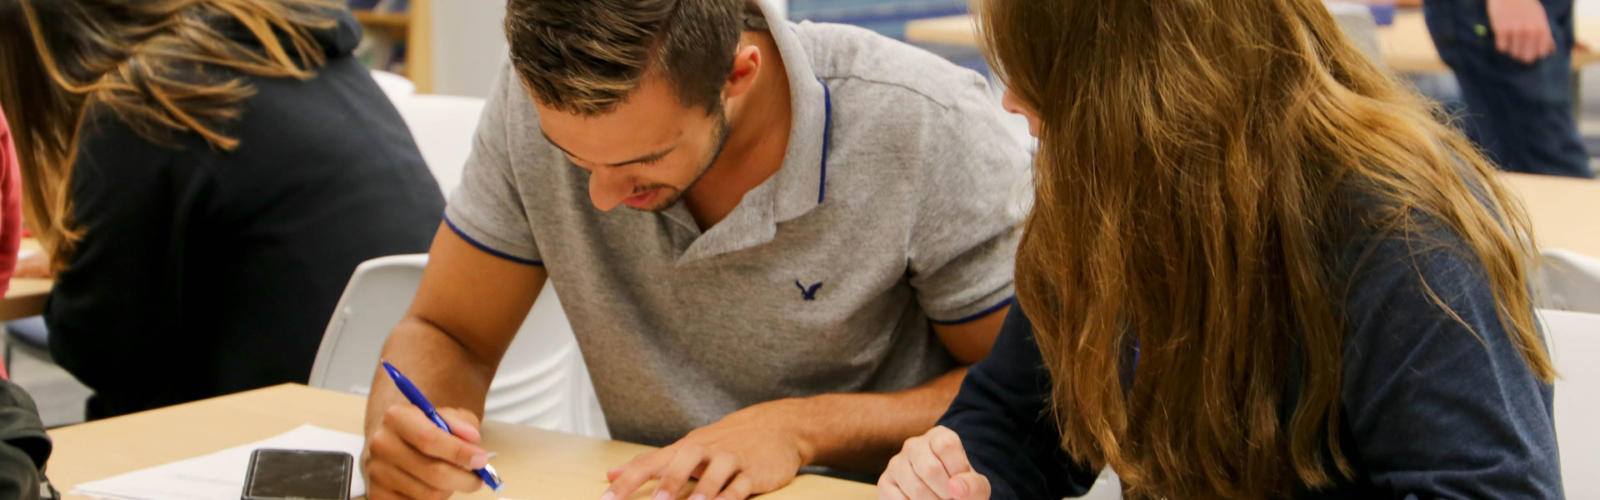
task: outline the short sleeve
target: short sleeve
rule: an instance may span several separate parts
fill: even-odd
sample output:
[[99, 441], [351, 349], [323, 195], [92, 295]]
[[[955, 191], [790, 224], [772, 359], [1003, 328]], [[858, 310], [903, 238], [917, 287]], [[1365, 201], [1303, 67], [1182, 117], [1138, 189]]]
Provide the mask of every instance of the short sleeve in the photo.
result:
[[929, 117], [923, 143], [930, 153], [924, 157], [934, 164], [924, 166], [918, 188], [921, 195], [909, 247], [910, 283], [928, 317], [937, 324], [957, 324], [972, 321], [1010, 304], [1014, 296], [1013, 269], [1028, 190], [1029, 156], [1002, 121], [1002, 109], [988, 97], [987, 86], [974, 74], [975, 89], [964, 93], [958, 104]]
[[446, 208], [445, 221], [449, 228], [473, 246], [492, 255], [515, 262], [532, 265], [543, 265], [519, 187], [517, 174], [513, 167], [512, 136], [512, 120], [520, 113], [532, 113], [532, 105], [507, 62], [503, 67], [482, 115], [460, 184], [450, 198]]

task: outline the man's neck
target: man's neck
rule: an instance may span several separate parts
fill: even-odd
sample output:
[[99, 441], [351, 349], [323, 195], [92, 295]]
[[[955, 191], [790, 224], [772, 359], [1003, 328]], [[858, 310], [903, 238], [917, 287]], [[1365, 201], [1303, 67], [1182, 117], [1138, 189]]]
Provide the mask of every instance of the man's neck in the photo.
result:
[[766, 32], [746, 31], [742, 37], [742, 43], [757, 46], [765, 58], [756, 81], [746, 97], [728, 112], [729, 134], [721, 155], [692, 189], [685, 194], [684, 202], [702, 230], [706, 230], [720, 222], [738, 205], [746, 193], [763, 183], [782, 167], [788, 144], [792, 118], [791, 97], [786, 66], [771, 35]]

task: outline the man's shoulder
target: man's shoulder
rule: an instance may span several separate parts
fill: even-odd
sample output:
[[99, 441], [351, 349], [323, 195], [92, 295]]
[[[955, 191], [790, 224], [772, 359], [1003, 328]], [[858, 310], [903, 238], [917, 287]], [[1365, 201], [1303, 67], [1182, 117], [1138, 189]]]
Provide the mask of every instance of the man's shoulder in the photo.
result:
[[959, 66], [931, 52], [856, 26], [826, 23], [801, 22], [795, 25], [805, 40], [814, 70], [819, 78], [848, 87], [851, 92], [844, 92], [835, 99], [892, 102], [899, 105], [925, 104], [934, 108], [953, 109], [969, 103], [983, 102], [989, 95], [986, 79], [976, 72]]

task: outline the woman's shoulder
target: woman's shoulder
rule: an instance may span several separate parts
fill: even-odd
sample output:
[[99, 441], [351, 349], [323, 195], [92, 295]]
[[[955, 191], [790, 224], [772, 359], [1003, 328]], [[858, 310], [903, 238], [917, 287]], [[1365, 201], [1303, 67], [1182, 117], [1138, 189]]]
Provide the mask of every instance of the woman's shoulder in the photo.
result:
[[1349, 205], [1338, 240], [1333, 279], [1342, 297], [1346, 328], [1341, 397], [1347, 431], [1364, 479], [1379, 488], [1426, 497], [1559, 497], [1560, 483], [1551, 410], [1552, 389], [1531, 365], [1524, 349], [1542, 349], [1538, 339], [1522, 336], [1505, 315], [1531, 314], [1531, 305], [1504, 301], [1506, 296], [1526, 295], [1526, 283], [1508, 283], [1493, 276], [1505, 274], [1506, 259], [1525, 260], [1525, 256], [1502, 255], [1502, 246], [1476, 240], [1460, 227], [1464, 219], [1504, 228], [1484, 192], [1468, 184], [1478, 203], [1459, 204], [1457, 209], [1485, 210], [1477, 214], [1444, 214], [1372, 195]]
[[203, 161], [196, 156], [207, 156], [215, 152], [200, 135], [193, 132], [154, 125], [145, 126], [141, 121], [124, 119], [111, 109], [98, 106], [90, 106], [79, 129], [79, 137], [73, 171], [75, 180], [92, 176], [122, 182], [148, 178], [156, 172], [180, 164], [192, 166]]

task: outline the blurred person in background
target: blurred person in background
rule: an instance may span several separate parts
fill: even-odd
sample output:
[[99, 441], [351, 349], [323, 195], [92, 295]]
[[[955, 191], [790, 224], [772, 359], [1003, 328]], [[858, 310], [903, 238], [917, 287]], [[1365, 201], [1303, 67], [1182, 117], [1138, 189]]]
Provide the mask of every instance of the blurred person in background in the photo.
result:
[[1588, 155], [1578, 133], [1574, 105], [1572, 55], [1576, 40], [1573, 30], [1573, 0], [1411, 0], [1422, 5], [1428, 28], [1442, 59], [1454, 71], [1465, 107], [1460, 123], [1470, 138], [1485, 150], [1490, 159], [1506, 171], [1593, 178]]
[[[4, 367], [0, 365], [0, 498], [19, 499], [57, 498], [57, 494], [44, 478], [43, 469], [52, 449], [51, 441], [46, 433], [37, 408], [30, 396], [20, 387], [12, 383]], [[0, 297], [8, 288], [21, 237], [21, 213], [18, 162], [8, 123], [0, 108]]]
[[86, 407], [89, 419], [112, 416], [280, 383], [305, 381], [333, 308], [356, 265], [373, 257], [425, 251], [444, 210], [442, 197], [398, 113], [352, 54], [361, 30], [341, 4], [323, 0], [0, 0], [0, 103], [13, 126], [21, 164], [26, 219], [40, 241], [57, 280], [45, 311], [53, 359], [95, 392]]

